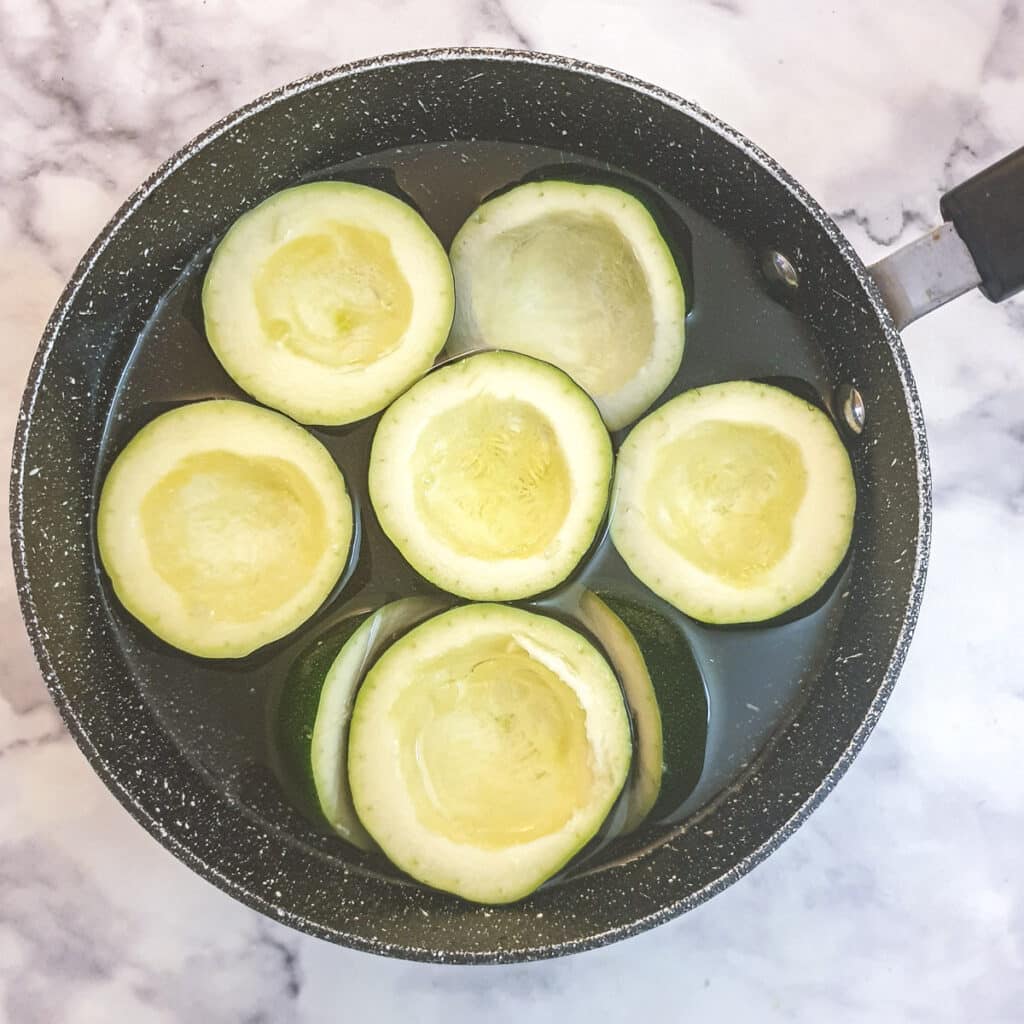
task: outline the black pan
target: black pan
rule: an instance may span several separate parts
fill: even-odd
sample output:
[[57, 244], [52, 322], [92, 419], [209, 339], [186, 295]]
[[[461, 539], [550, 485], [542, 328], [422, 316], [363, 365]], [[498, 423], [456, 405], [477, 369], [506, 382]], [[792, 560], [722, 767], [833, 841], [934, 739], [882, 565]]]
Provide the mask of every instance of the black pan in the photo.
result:
[[[517, 52], [454, 50], [406, 54], [350, 65], [278, 90], [223, 120], [177, 154], [128, 200], [83, 258], [46, 328], [23, 399], [15, 446], [11, 497], [14, 558], [24, 617], [47, 684], [73, 735], [103, 780], [138, 821], [185, 863], [246, 904], [302, 930], [353, 947], [406, 958], [451, 962], [513, 961], [567, 954], [639, 932], [690, 909], [741, 876], [788, 837], [844, 772], [878, 718], [907, 653], [924, 583], [930, 524], [929, 469], [921, 410], [897, 327], [978, 281], [997, 299], [1024, 283], [1022, 155], [948, 195], [943, 212], [956, 223], [875, 269], [876, 281], [823, 210], [770, 158], [718, 120], [675, 96], [620, 74], [565, 59]], [[118, 606], [98, 565], [93, 541], [97, 482], [126, 437], [168, 404], [215, 394], [239, 394], [206, 351], [196, 290], [212, 244], [238, 215], [284, 185], [333, 174], [374, 182], [415, 201], [445, 241], [481, 197], [526, 175], [551, 172], [551, 164], [632, 183], [677, 227], [692, 260], [692, 306], [684, 366], [672, 391], [730, 377], [773, 379], [810, 394], [833, 414], [849, 441], [860, 503], [850, 558], [821, 598], [785, 619], [754, 630], [713, 630], [682, 622], [704, 674], [711, 711], [702, 782], [673, 824], [650, 828], [600, 850], [584, 867], [519, 904], [485, 909], [421, 887], [316, 830], [294, 810], [274, 761], [254, 752], [273, 729], [280, 699], [277, 681], [295, 650], [280, 645], [240, 663], [212, 664], [176, 654], [130, 620]], [[307, 644], [353, 605], [389, 596], [395, 562], [367, 523], [364, 544], [344, 588], [302, 632]], [[318, 432], [351, 476], [369, 427]], [[729, 688], [712, 668], [733, 659]]]

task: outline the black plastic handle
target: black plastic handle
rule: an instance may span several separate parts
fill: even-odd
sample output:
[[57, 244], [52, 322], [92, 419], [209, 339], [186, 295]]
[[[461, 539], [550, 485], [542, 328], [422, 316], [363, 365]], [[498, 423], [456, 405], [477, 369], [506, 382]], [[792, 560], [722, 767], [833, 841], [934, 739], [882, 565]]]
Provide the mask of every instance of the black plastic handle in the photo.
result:
[[1024, 147], [956, 187], [942, 197], [939, 208], [944, 219], [952, 222], [971, 254], [981, 278], [980, 290], [993, 302], [1001, 301], [1024, 288]]

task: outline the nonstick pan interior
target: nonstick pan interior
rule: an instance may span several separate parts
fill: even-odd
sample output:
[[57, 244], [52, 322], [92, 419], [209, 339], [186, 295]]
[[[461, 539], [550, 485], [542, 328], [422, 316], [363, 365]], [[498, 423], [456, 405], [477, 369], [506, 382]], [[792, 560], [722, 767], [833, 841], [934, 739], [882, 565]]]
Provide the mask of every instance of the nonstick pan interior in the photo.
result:
[[[47, 329], [22, 407], [12, 488], [15, 557], [26, 618], [48, 683], [81, 746], [128, 809], [178, 856], [235, 896], [299, 928], [360, 948], [416, 958], [457, 961], [521, 959], [561, 954], [621, 937], [681, 912], [736, 878], [785, 837], [841, 772], [871, 727], [902, 662], [919, 599], [927, 541], [928, 471], [916, 399], [901, 346], [858, 260], [821, 211], [768, 159], [706, 115], [636, 82], [567, 61], [518, 54], [453, 52], [408, 55], [342, 69], [272, 94], [214, 128], [167, 165], [120, 212], [82, 263]], [[236, 392], [204, 347], [196, 295], [210, 246], [239, 214], [281, 187], [320, 176], [358, 176], [411, 197], [446, 240], [483, 195], [559, 161], [639, 181], [656, 192], [688, 231], [694, 271], [688, 347], [677, 389], [735, 376], [781, 381], [809, 391], [834, 412], [841, 387], [855, 384], [867, 404], [867, 428], [849, 439], [860, 491], [856, 535], [846, 568], [820, 604], [751, 637], [687, 626], [712, 695], [712, 727], [703, 787], [675, 826], [651, 830], [599, 854], [584, 872], [511, 907], [479, 908], [416, 886], [309, 827], [284, 798], [272, 757], [253, 754], [266, 737], [276, 700], [272, 682], [295, 653], [281, 645], [236, 666], [212, 666], [170, 652], [120, 612], [97, 568], [93, 537], [96, 484], [105, 466], [135, 428], [175, 401]], [[344, 593], [304, 631], [307, 642], [356, 602], [398, 596], [401, 570], [369, 523]], [[365, 448], [373, 424], [321, 434], [343, 466]], [[762, 273], [763, 257], [774, 250], [788, 255], [800, 282], [789, 290]], [[739, 659], [715, 696], [712, 664]], [[733, 700], [734, 718], [716, 716], [715, 701]], [[771, 669], [755, 672], [767, 647], [777, 652]]]

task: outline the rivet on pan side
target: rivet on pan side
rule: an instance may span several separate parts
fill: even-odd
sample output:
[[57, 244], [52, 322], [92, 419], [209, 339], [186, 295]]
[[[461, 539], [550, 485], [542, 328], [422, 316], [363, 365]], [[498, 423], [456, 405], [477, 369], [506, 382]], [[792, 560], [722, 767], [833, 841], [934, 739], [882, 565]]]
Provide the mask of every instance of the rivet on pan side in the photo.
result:
[[769, 282], [789, 290], [795, 290], [799, 285], [799, 277], [795, 268], [790, 260], [784, 255], [776, 250], [767, 250], [763, 255], [761, 261], [762, 272]]
[[863, 399], [859, 391], [851, 385], [845, 384], [836, 388], [836, 399], [842, 414], [843, 420], [851, 432], [857, 435], [861, 434], [866, 424], [866, 411]]

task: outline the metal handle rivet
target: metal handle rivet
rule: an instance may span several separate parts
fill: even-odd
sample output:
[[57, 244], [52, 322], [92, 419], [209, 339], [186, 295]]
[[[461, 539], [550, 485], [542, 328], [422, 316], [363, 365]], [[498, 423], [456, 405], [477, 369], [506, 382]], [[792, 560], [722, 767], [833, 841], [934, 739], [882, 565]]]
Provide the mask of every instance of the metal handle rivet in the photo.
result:
[[795, 268], [790, 260], [783, 254], [775, 250], [767, 250], [762, 257], [761, 264], [762, 273], [771, 282], [787, 289], [794, 290], [799, 286], [799, 277]]
[[855, 434], [861, 434], [866, 424], [866, 411], [863, 399], [859, 391], [851, 385], [842, 385], [835, 391], [845, 425]]

